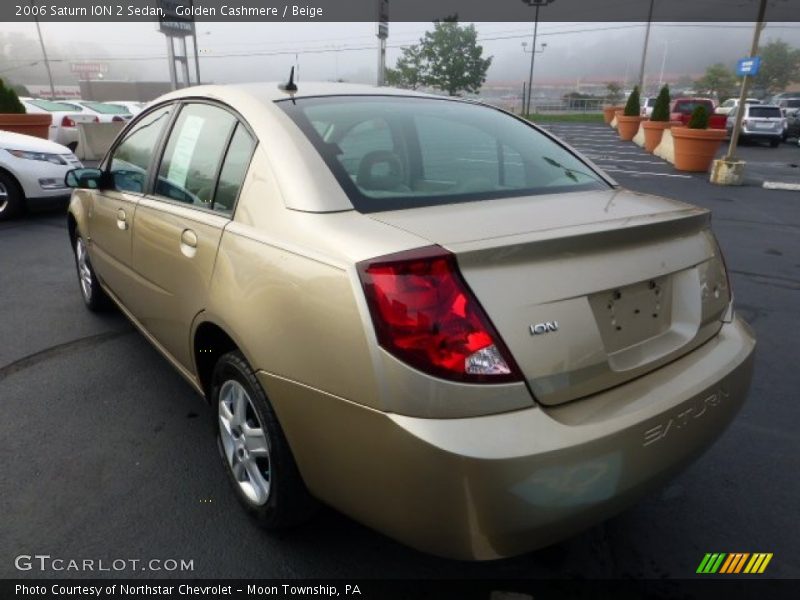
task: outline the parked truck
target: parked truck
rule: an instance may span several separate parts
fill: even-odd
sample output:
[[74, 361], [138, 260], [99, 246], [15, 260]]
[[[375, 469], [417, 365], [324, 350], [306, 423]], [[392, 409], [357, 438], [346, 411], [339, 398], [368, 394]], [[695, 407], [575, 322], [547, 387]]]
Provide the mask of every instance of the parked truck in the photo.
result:
[[715, 114], [715, 104], [713, 100], [709, 98], [695, 97], [679, 97], [672, 102], [671, 109], [671, 120], [675, 121], [679, 121], [684, 125], [688, 125], [692, 112], [699, 106], [704, 106], [709, 116], [709, 128], [718, 129], [726, 129], [726, 115]]

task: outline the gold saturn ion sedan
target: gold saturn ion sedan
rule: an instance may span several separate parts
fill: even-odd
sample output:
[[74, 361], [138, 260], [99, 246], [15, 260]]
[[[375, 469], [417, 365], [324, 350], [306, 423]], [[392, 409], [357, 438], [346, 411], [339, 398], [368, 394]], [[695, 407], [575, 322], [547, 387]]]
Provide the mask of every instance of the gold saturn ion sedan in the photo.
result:
[[493, 559], [517, 554], [556, 542], [622, 510], [694, 459], [722, 433], [743, 404], [751, 377], [755, 341], [749, 327], [733, 313], [730, 281], [706, 211], [677, 201], [626, 191], [579, 153], [530, 123], [490, 106], [393, 89], [337, 84], [199, 86], [165, 95], [130, 121], [97, 169], [73, 169], [66, 180], [74, 189], [67, 219], [81, 293], [90, 311], [114, 302], [215, 410], [220, 454], [233, 488], [246, 509], [266, 528], [281, 528], [303, 521], [320, 501], [389, 536], [429, 553], [462, 559]]

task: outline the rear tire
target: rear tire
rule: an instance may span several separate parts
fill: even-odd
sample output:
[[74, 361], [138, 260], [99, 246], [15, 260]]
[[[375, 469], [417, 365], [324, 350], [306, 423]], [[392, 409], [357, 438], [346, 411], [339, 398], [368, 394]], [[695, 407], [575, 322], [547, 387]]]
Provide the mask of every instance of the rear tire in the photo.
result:
[[111, 304], [109, 299], [105, 292], [100, 285], [91, 264], [87, 248], [84, 241], [80, 235], [75, 235], [74, 251], [79, 287], [85, 304], [90, 311], [95, 312], [100, 312], [106, 310]]
[[0, 221], [9, 220], [19, 215], [22, 211], [24, 207], [24, 194], [15, 180], [8, 174], [0, 171]]
[[215, 366], [212, 380], [211, 403], [217, 413], [217, 443], [223, 465], [238, 498], [247, 511], [262, 527], [272, 530], [287, 528], [306, 521], [315, 511], [316, 503], [305, 487], [290, 448], [274, 411], [252, 369], [238, 350], [222, 355]]

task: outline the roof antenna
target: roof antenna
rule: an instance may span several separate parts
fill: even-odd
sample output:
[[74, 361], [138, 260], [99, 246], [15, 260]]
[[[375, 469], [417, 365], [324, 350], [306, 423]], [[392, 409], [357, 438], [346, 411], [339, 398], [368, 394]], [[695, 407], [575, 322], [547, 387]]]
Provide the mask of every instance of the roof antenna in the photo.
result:
[[289, 81], [285, 84], [279, 85], [279, 89], [289, 92], [296, 92], [298, 89], [297, 85], [294, 82], [294, 76], [295, 68], [296, 67], [292, 66], [290, 72]]

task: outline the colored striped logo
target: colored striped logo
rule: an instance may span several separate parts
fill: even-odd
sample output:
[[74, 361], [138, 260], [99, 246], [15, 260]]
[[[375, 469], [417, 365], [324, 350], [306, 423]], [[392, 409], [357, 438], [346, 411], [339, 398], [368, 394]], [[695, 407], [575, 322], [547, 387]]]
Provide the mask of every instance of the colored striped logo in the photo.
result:
[[773, 553], [706, 553], [696, 571], [699, 574], [759, 574], [764, 573], [773, 556]]

